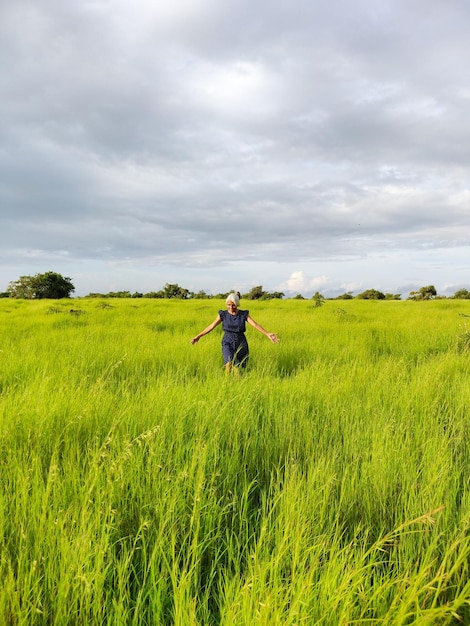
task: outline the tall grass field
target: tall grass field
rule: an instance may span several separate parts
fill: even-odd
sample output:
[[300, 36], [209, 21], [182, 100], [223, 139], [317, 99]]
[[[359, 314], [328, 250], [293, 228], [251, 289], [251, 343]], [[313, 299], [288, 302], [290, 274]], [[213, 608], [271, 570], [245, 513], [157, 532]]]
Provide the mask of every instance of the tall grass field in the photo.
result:
[[225, 302], [214, 300], [87, 299], [27, 301], [0, 299], [0, 413], [0, 625], [138, 625], [165, 626], [423, 625], [470, 624], [470, 302], [460, 301], [328, 301], [318, 309], [308, 300], [242, 302], [256, 321], [281, 338], [277, 346], [248, 326], [251, 362], [245, 373], [226, 375], [223, 370], [220, 326], [192, 347], [189, 340], [213, 320]]

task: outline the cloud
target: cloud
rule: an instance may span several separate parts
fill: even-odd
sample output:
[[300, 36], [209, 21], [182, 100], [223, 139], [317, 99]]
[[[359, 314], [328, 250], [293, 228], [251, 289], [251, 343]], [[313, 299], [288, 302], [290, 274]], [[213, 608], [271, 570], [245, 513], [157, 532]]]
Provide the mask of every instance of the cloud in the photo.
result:
[[320, 290], [323, 287], [328, 284], [328, 279], [326, 276], [322, 276], [311, 278], [306, 278], [303, 270], [294, 271], [287, 280], [281, 285], [281, 289], [283, 289], [290, 293], [303, 293]]
[[[451, 259], [468, 245], [470, 126], [468, 115], [470, 83], [462, 60], [470, 53], [468, 7], [462, 0], [447, 5], [437, 0], [409, 2], [357, 3], [266, 2], [225, 4], [211, 0], [176, 0], [169, 4], [107, 0], [73, 3], [46, 1], [6, 3], [0, 9], [0, 54], [12, 70], [0, 76], [0, 215], [4, 240], [2, 280], [14, 280], [14, 272], [55, 269], [57, 263], [67, 263], [68, 273], [80, 272], [81, 263], [95, 263], [104, 276], [130, 266], [146, 271], [166, 266], [184, 283], [190, 268], [199, 268], [202, 279], [219, 283], [222, 270], [229, 281], [247, 264], [246, 277], [260, 272], [255, 284], [270, 280], [306, 290], [372, 281], [378, 263], [396, 285], [407, 284], [432, 255]], [[442, 284], [463, 280], [463, 270], [447, 264]], [[421, 250], [419, 266], [400, 264], [400, 255], [413, 258]], [[282, 266], [283, 277], [266, 270], [269, 262]], [[318, 284], [306, 276], [328, 276], [327, 282]], [[344, 276], [354, 266], [359, 276]]]

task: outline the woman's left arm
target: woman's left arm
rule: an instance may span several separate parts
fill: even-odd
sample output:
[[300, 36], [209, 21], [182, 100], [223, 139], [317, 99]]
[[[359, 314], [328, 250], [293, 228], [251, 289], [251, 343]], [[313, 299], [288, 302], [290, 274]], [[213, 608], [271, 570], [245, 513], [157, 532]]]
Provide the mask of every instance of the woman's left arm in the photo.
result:
[[279, 343], [279, 339], [275, 333], [270, 333], [267, 331], [259, 324], [249, 315], [247, 317], [247, 321], [250, 325], [263, 334], [269, 338], [271, 342], [275, 343]]

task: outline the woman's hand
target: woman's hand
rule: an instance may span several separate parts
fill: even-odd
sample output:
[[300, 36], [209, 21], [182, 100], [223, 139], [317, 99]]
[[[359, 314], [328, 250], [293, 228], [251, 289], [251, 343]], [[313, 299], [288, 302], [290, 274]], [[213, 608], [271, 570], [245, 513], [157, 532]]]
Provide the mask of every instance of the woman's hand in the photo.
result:
[[275, 333], [268, 333], [268, 337], [272, 343], [279, 343], [279, 339]]

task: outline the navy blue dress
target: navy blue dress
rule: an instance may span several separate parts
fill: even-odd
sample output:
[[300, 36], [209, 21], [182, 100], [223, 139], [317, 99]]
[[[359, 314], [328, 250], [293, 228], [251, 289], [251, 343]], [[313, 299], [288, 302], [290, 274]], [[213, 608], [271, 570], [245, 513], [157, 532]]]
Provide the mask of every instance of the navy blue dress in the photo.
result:
[[238, 310], [234, 316], [225, 310], [219, 310], [219, 316], [222, 321], [222, 326], [224, 333], [222, 339], [222, 352], [225, 365], [229, 362], [236, 366], [245, 367], [248, 361], [249, 351], [248, 343], [245, 335], [246, 325], [246, 321], [249, 314], [249, 310]]

